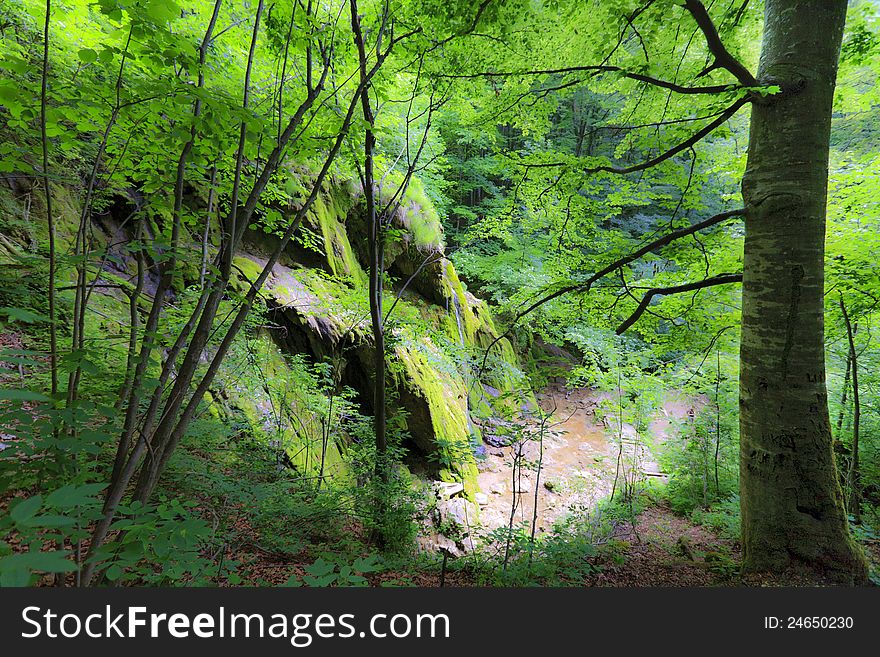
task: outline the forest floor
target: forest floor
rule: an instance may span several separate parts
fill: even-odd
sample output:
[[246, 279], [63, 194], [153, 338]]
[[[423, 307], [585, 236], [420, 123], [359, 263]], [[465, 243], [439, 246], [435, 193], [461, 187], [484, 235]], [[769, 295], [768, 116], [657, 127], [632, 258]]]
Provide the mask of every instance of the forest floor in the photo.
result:
[[[654, 456], [657, 447], [680, 436], [693, 416], [708, 400], [686, 398], [671, 391], [658, 413], [650, 419], [646, 435], [639, 435], [632, 426], [617, 420], [612, 395], [584, 388], [572, 389], [552, 384], [538, 398], [543, 409], [554, 413], [543, 429], [532, 425], [532, 439], [523, 441], [520, 448], [509, 446], [490, 448], [480, 468], [479, 482], [489, 501], [481, 507], [482, 536], [507, 525], [513, 508], [514, 523], [531, 523], [535, 516], [538, 535], [552, 531], [553, 525], [571, 511], [596, 508], [600, 501], [609, 497], [613, 488], [632, 478], [666, 480]], [[616, 521], [610, 534], [600, 538], [595, 554], [588, 558], [591, 573], [578, 579], [566, 578], [568, 585], [592, 587], [766, 586], [813, 586], [831, 584], [818, 576], [793, 572], [774, 578], [740, 575], [741, 551], [738, 542], [677, 514], [659, 497], [634, 514], [633, 521]], [[452, 564], [442, 579], [439, 567], [418, 568], [418, 561], [413, 569], [397, 566], [367, 576], [371, 585], [437, 586], [485, 586], [485, 574], [467, 565]], [[292, 574], [301, 576], [316, 556], [307, 551], [292, 560], [277, 561], [267, 554], [235, 555], [249, 564], [245, 581], [281, 584]], [[516, 477], [513, 466], [518, 450], [525, 465]]]
[[[609, 497], [614, 487], [636, 479], [666, 480], [653, 454], [657, 446], [679, 435], [682, 427], [707, 400], [687, 399], [672, 391], [658, 413], [650, 419], [646, 435], [639, 435], [631, 425], [620, 422], [615, 413], [613, 395], [586, 388], [570, 389], [555, 383], [538, 395], [542, 409], [554, 413], [542, 429], [534, 423], [529, 427], [531, 438], [515, 445], [487, 449], [487, 458], [481, 463], [478, 481], [488, 500], [480, 509], [482, 528], [476, 535], [486, 537], [491, 531], [507, 526], [513, 513], [514, 524], [536, 521], [537, 533], [551, 532], [554, 524], [573, 511], [596, 508], [600, 501]], [[677, 514], [663, 502], [654, 502], [636, 514], [633, 522], [616, 522], [611, 534], [603, 537], [595, 555], [589, 558], [592, 573], [580, 581], [567, 581], [572, 585], [621, 587], [644, 586], [718, 586], [748, 584], [738, 578], [740, 555], [739, 545]], [[236, 555], [250, 562], [248, 580], [281, 583], [293, 574], [302, 575], [314, 555], [305, 553], [293, 563], [276, 561], [270, 554]], [[416, 572], [393, 569], [369, 576], [371, 585], [441, 586], [439, 569], [431, 568]], [[478, 586], [485, 580], [478, 571], [452, 566], [443, 578], [446, 586]], [[512, 467], [518, 457], [526, 463], [516, 475]]]
[[[637, 516], [634, 524], [621, 525], [590, 560], [594, 573], [578, 581], [567, 581], [569, 585], [587, 587], [730, 587], [822, 586], [832, 584], [819, 576], [801, 573], [788, 573], [775, 577], [739, 574], [741, 552], [738, 543], [725, 538], [675, 513], [663, 503], [645, 509]], [[468, 568], [460, 569], [450, 568], [441, 581], [439, 568], [415, 572], [394, 568], [366, 576], [371, 586], [468, 587], [485, 585], [484, 579]], [[302, 577], [315, 556], [305, 552], [297, 558], [279, 562], [267, 554], [236, 555], [248, 563], [245, 584], [282, 584], [292, 575]]]

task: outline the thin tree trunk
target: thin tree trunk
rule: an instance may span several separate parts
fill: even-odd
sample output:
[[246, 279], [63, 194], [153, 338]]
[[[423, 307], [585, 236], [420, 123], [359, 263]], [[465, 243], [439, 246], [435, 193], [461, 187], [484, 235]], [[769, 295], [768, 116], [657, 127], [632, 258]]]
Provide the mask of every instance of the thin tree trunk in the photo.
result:
[[[146, 324], [139, 357], [132, 376], [122, 435], [118, 444], [111, 481], [111, 487], [119, 478], [130, 450], [135, 431], [142, 395], [142, 382], [155, 347], [157, 331], [166, 294], [171, 288], [176, 267], [180, 239], [186, 166], [197, 136], [197, 122], [201, 112], [201, 100], [198, 96], [193, 104], [193, 122], [189, 138], [183, 147], [178, 158], [174, 191], [174, 199], [170, 256], [160, 269], [160, 278]], [[204, 85], [204, 70], [208, 46], [217, 21], [222, 0], [215, 0], [212, 15], [199, 49], [200, 55], [197, 88], [201, 89]]]
[[48, 75], [51, 13], [51, 0], [46, 0], [45, 10], [43, 55], [41, 79], [40, 114], [42, 157], [42, 169], [48, 230], [49, 248], [49, 273], [48, 290], [50, 347], [51, 393], [54, 400], [58, 391], [58, 360], [56, 314], [56, 252], [55, 239], [56, 233], [52, 205], [52, 198], [49, 178], [47, 120]]
[[371, 323], [374, 345], [374, 388], [373, 395], [375, 440], [377, 455], [376, 469], [380, 479], [384, 481], [387, 477], [385, 458], [387, 447], [386, 387], [385, 382], [385, 339], [382, 306], [382, 289], [383, 238], [375, 199], [373, 153], [375, 146], [374, 117], [369, 96], [370, 86], [367, 82], [367, 57], [356, 0], [350, 0], [352, 28], [358, 52], [360, 76], [362, 84], [360, 92], [362, 112], [367, 125], [365, 132], [363, 182], [367, 216], [369, 263], [369, 296]]
[[144, 219], [138, 222], [135, 238], [137, 250], [135, 258], [136, 262], [136, 280], [134, 289], [129, 292], [129, 342], [127, 350], [126, 365], [124, 380], [117, 398], [115, 409], [120, 410], [131, 392], [132, 383], [136, 366], [138, 351], [137, 347], [140, 327], [140, 315], [138, 309], [139, 299], [145, 284], [145, 257], [142, 244]]
[[720, 386], [721, 378], [720, 361], [720, 349], [717, 352], [717, 361], [715, 395], [716, 419], [715, 427], [716, 431], [714, 458], [714, 478], [716, 497], [720, 497], [719, 470], [719, 459], [721, 435]]
[[854, 518], [856, 523], [861, 523], [861, 490], [859, 452], [860, 426], [860, 404], [858, 374], [858, 360], [854, 337], [855, 331], [841, 295], [840, 306], [846, 327], [849, 347], [849, 360], [851, 365], [853, 402], [853, 430], [851, 448], [851, 456], [847, 479], [849, 492], [848, 505], [848, 511]]
[[[76, 364], [68, 376], [68, 385], [66, 393], [68, 409], [74, 404], [78, 396], [78, 390], [82, 372], [80, 360], [85, 342], [85, 315], [88, 291], [86, 278], [88, 270], [86, 258], [89, 248], [89, 235], [91, 227], [91, 215], [95, 188], [105, 152], [112, 130], [115, 125], [122, 107], [122, 91], [125, 68], [133, 34], [133, 24], [129, 29], [115, 84], [115, 102], [101, 139], [88, 180], [78, 229], [76, 234], [74, 252], [78, 258], [72, 329], [71, 352], [77, 354]], [[75, 431], [75, 427], [70, 427], [70, 431]]]
[[217, 165], [216, 160], [212, 167], [205, 223], [201, 244], [201, 260], [199, 282], [199, 288], [203, 290], [205, 285], [206, 279], [208, 259], [208, 252], [210, 241], [210, 232], [211, 222], [214, 210], [215, 189], [216, 185]]
[[842, 388], [840, 406], [836, 426], [836, 433], [835, 435], [839, 441], [841, 434], [846, 411], [848, 398], [848, 390], [850, 385], [851, 367], [852, 361], [848, 353], [846, 361], [846, 368], [843, 386]]
[[740, 396], [741, 456], [741, 492], [743, 567], [745, 571], [780, 571], [794, 566], [817, 569], [843, 583], [863, 582], [867, 576], [864, 558], [849, 534], [844, 504], [834, 464], [825, 375], [823, 321], [824, 245], [830, 126], [836, 72], [847, 7], [847, 0], [767, 0], [759, 78], [763, 84], [779, 84], [784, 93], [753, 105], [747, 168], [742, 187], [746, 210], [745, 229]]

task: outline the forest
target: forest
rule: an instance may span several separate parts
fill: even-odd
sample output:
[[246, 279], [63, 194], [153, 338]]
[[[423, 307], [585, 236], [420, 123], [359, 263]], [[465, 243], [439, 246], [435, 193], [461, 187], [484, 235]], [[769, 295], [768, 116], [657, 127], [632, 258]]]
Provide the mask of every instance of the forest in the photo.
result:
[[46, 587], [437, 587], [872, 586], [880, 580], [880, 312], [880, 1], [865, 0], [0, 0], [0, 585]]

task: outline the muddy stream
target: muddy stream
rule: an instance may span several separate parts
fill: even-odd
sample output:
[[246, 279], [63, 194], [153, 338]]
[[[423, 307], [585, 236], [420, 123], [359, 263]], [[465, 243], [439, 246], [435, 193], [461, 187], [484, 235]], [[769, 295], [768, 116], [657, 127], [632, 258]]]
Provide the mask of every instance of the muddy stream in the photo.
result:
[[[549, 531], [556, 521], [575, 509], [592, 509], [601, 499], [609, 497], [617, 479], [618, 488], [626, 481], [654, 477], [665, 480], [654, 454], [656, 447], [676, 434], [677, 428], [704, 404], [703, 400], [690, 400], [671, 392], [659, 411], [651, 419], [647, 433], [639, 435], [629, 423], [621, 426], [614, 412], [615, 401], [612, 393], [604, 393], [588, 388], [570, 388], [555, 383], [543, 391], [538, 400], [543, 410], [552, 413], [542, 432], [537, 420], [524, 428], [531, 438], [503, 447], [487, 447], [487, 458], [480, 463], [478, 481], [483, 494], [480, 516], [484, 532], [508, 525], [513, 507], [514, 524], [526, 523], [531, 527], [537, 499], [537, 532]], [[521, 466], [514, 472], [514, 463], [519, 449]]]

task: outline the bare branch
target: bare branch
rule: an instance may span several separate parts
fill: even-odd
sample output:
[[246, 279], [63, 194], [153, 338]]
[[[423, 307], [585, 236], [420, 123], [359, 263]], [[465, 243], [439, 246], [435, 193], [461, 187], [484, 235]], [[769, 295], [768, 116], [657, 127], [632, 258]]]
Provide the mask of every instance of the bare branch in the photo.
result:
[[640, 257], [660, 247], [736, 216], [742, 216], [746, 210], [741, 208], [736, 210], [721, 213], [703, 221], [670, 233], [617, 260], [593, 274], [587, 280], [566, 286], [544, 296], [531, 304], [525, 309], [516, 314], [505, 332], [493, 339], [486, 348], [481, 372], [485, 367], [489, 352], [501, 340], [509, 336], [512, 329], [520, 320], [548, 302], [571, 292], [580, 291], [589, 291], [593, 284], [608, 274], [621, 268]]
[[688, 292], [725, 284], [742, 282], [742, 274], [723, 274], [700, 281], [680, 285], [661, 288], [653, 288], [647, 291], [635, 311], [616, 329], [616, 333], [620, 335], [633, 325], [647, 309], [650, 303], [655, 296]]
[[457, 79], [498, 78], [521, 76], [532, 76], [589, 72], [594, 74], [605, 73], [619, 73], [623, 77], [670, 90], [682, 94], [716, 94], [736, 90], [736, 85], [731, 84], [721, 85], [691, 87], [641, 74], [628, 71], [618, 66], [612, 65], [585, 65], [550, 69], [538, 69], [519, 71], [506, 71], [496, 72], [490, 71], [468, 74], [446, 74], [438, 77]]

